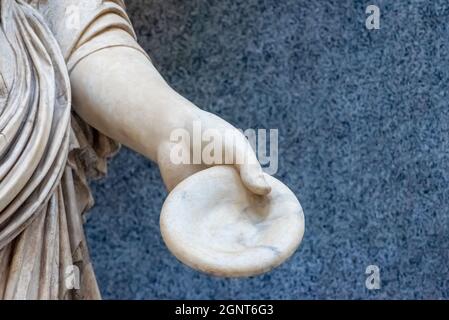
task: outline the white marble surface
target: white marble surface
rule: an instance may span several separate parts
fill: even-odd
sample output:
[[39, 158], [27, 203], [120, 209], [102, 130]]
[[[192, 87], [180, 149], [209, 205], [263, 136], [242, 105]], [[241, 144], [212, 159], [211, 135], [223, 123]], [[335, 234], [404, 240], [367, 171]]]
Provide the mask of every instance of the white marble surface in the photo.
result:
[[295, 251], [302, 239], [304, 231], [304, 215], [298, 200], [288, 187], [273, 177], [266, 175], [267, 182], [273, 187], [271, 193], [266, 196], [259, 196], [252, 193], [242, 184], [240, 177], [236, 170], [229, 166], [216, 166], [195, 174], [182, 182], [170, 193], [163, 206], [160, 219], [161, 233], [168, 248], [180, 261], [195, 269], [218, 276], [236, 277], [257, 275], [269, 271], [289, 258]]

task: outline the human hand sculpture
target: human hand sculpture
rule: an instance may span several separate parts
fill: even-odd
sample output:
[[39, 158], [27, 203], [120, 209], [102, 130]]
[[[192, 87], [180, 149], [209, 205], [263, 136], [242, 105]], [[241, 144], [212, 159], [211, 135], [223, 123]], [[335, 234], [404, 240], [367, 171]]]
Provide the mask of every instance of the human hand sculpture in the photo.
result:
[[[111, 48], [102, 52], [92, 54], [73, 70], [71, 78], [75, 109], [86, 121], [107, 135], [156, 161], [168, 190], [174, 189], [168, 196], [161, 213], [161, 232], [168, 247], [177, 258], [193, 268], [216, 275], [225, 276], [248, 276], [262, 273], [272, 269], [291, 256], [301, 241], [304, 230], [304, 219], [301, 207], [294, 194], [278, 180], [269, 176], [265, 176], [253, 150], [243, 134], [224, 120], [210, 113], [201, 110], [175, 92], [162, 78], [147, 58], [139, 52], [125, 48]], [[202, 153], [206, 147], [203, 139], [194, 139], [208, 131], [214, 132], [214, 138], [224, 142], [208, 151], [216, 161], [206, 161], [202, 157], [195, 162], [177, 163], [173, 157], [179, 150], [184, 151], [188, 160], [195, 158], [195, 151]], [[172, 135], [177, 129], [186, 133], [187, 139], [173, 142]], [[207, 167], [223, 163], [232, 164], [237, 170], [228, 170], [223, 167], [201, 171]], [[110, 67], [101, 68], [102, 64]], [[237, 171], [241, 178], [236, 178]]]
[[[174, 91], [159, 74], [148, 58], [136, 50], [118, 47], [93, 53], [80, 62], [74, 69], [71, 76], [74, 106], [83, 119], [107, 135], [154, 160], [159, 166], [166, 187], [170, 191], [180, 182], [189, 176], [207, 167], [226, 163], [235, 165], [245, 185], [255, 194], [264, 195], [270, 193], [270, 187], [265, 180], [262, 169], [249, 143], [243, 134], [229, 123], [215, 115], [200, 109]], [[211, 163], [205, 163], [202, 158], [197, 162], [175, 164], [171, 158], [172, 148], [177, 147], [175, 142], [169, 139], [175, 130], [182, 129], [191, 137], [195, 136], [195, 125], [201, 130], [200, 136], [207, 131], [213, 131], [222, 142], [220, 150], [211, 150], [211, 152], [223, 155]], [[205, 145], [203, 140], [194, 139], [184, 146], [187, 153], [192, 153], [195, 148], [201, 153]], [[224, 159], [226, 155], [232, 155], [229, 159]], [[192, 154], [188, 154], [187, 158], [192, 159]]]
[[[170, 191], [183, 180], [199, 171], [203, 170], [208, 167], [225, 164], [234, 166], [240, 174], [243, 184], [253, 193], [259, 195], [265, 195], [269, 193], [271, 189], [264, 176], [263, 171], [251, 146], [244, 135], [232, 125], [221, 118], [213, 114], [197, 108], [192, 108], [188, 119], [193, 119], [193, 126], [189, 121], [184, 129], [188, 137], [193, 138], [186, 141], [165, 141], [161, 142], [158, 151], [157, 161], [165, 184]], [[194, 161], [188, 161], [178, 164], [174, 163], [173, 154], [180, 151], [186, 151], [185, 157], [189, 160], [197, 158], [197, 163], [191, 163]], [[209, 143], [201, 138], [203, 134], [207, 135], [208, 132], [214, 133], [212, 138], [216, 143]], [[208, 146], [206, 159], [202, 156]]]

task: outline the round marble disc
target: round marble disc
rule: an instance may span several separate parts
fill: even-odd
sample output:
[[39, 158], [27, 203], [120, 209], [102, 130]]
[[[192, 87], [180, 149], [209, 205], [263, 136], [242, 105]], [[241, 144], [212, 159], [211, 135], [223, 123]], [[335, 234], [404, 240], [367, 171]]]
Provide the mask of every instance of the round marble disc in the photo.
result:
[[168, 248], [180, 261], [193, 268], [213, 275], [230, 277], [249, 276], [260, 274], [268, 271], [279, 265], [292, 255], [302, 240], [304, 229], [304, 215], [299, 202], [291, 190], [277, 179], [266, 174], [266, 179], [273, 189], [268, 196], [253, 195], [243, 184], [237, 171], [231, 166], [215, 166], [190, 176], [179, 184], [168, 196], [163, 206], [160, 218], [160, 224], [162, 236]]

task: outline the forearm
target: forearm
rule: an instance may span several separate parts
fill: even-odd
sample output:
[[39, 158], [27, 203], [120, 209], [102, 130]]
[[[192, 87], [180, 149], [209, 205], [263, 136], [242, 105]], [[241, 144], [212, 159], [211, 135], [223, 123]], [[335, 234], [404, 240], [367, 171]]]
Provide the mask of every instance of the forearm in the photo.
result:
[[[231, 161], [238, 169], [245, 185], [256, 194], [264, 195], [270, 192], [270, 187], [266, 182], [256, 156], [244, 136], [230, 124], [216, 116], [200, 110], [169, 87], [148, 59], [139, 51], [124, 47], [112, 47], [94, 53], [81, 60], [71, 73], [71, 79], [74, 107], [78, 114], [88, 123], [103, 133], [158, 163], [166, 186], [170, 190], [187, 177], [204, 168], [207, 163], [183, 164], [172, 163], [171, 154], [173, 145], [170, 141], [170, 136], [173, 130], [183, 128], [194, 137], [195, 133], [193, 127], [194, 122], [199, 121], [203, 130], [213, 129], [224, 139], [224, 143], [216, 151], [222, 160], [223, 155], [228, 154], [232, 156]], [[194, 140], [188, 147], [192, 152], [203, 147], [203, 141]], [[232, 139], [227, 139], [229, 132]], [[244, 159], [243, 163], [237, 160]], [[224, 163], [219, 161], [213, 164]]]
[[147, 58], [141, 53], [133, 49], [122, 47], [114, 47], [94, 53], [83, 60], [73, 69], [71, 76], [73, 102], [76, 112], [88, 123], [103, 133], [153, 160], [157, 161], [157, 151], [162, 142], [168, 141], [172, 129], [188, 127], [193, 120], [198, 109], [187, 100], [175, 92], [165, 81]]

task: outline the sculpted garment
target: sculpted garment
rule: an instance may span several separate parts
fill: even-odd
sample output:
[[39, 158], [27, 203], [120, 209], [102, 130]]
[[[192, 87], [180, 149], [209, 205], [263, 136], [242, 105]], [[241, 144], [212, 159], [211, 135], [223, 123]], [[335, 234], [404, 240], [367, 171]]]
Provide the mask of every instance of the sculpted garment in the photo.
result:
[[[83, 229], [83, 214], [94, 204], [86, 181], [106, 175], [106, 159], [118, 150], [119, 145], [86, 124], [72, 110], [70, 92], [69, 73], [79, 61], [94, 52], [113, 46], [126, 46], [142, 51], [135, 41], [130, 41], [129, 34], [135, 36], [121, 0], [102, 1], [98, 0], [0, 0], [1, 23], [0, 34], [0, 299], [99, 299], [100, 295], [90, 261]], [[78, 269], [80, 286], [76, 287]]]

